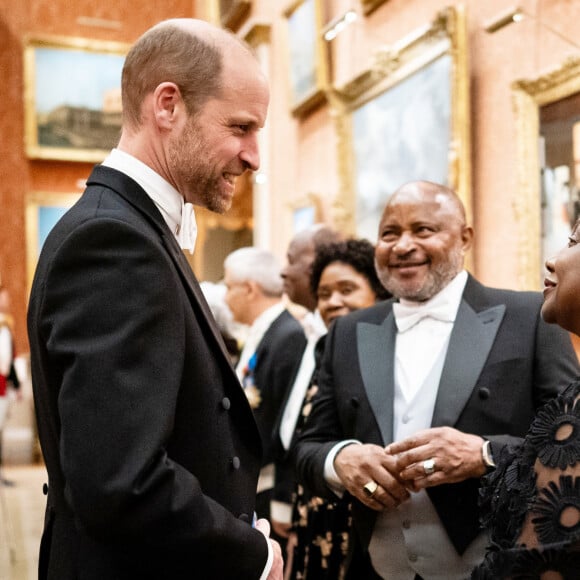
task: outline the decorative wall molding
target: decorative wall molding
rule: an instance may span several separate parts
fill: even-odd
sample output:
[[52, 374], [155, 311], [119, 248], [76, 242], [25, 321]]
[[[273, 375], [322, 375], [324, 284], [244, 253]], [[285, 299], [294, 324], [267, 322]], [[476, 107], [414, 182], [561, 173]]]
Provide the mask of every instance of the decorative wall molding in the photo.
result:
[[522, 79], [512, 83], [512, 99], [516, 125], [518, 162], [517, 174], [518, 178], [518, 187], [512, 201], [518, 232], [518, 288], [524, 290], [537, 290], [541, 280], [542, 265], [541, 234], [541, 207], [540, 164], [538, 143], [540, 127], [539, 116], [540, 107], [565, 98], [580, 91], [580, 57], [570, 57], [559, 67], [534, 79]]

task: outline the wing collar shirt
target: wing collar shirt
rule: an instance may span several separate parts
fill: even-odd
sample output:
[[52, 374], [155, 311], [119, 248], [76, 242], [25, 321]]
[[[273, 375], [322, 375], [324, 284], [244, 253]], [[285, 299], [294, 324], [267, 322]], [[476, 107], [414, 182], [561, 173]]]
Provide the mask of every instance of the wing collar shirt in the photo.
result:
[[[419, 430], [430, 427], [437, 391], [450, 337], [467, 280], [467, 272], [462, 271], [441, 291], [427, 302], [419, 303], [402, 300], [392, 307], [398, 329], [395, 350], [395, 382], [393, 440], [401, 440]], [[382, 512], [378, 517], [374, 527], [369, 548], [372, 564], [381, 576], [401, 580], [411, 580], [418, 574], [425, 578], [453, 580], [465, 577], [465, 572], [476, 564], [485, 538], [483, 534], [462, 556], [458, 555], [448, 539], [436, 512], [425, 491], [414, 494], [394, 512]], [[347, 442], [341, 442], [330, 451], [325, 464], [325, 475], [331, 488], [337, 491], [344, 490], [332, 464], [337, 453]], [[384, 550], [385, 545], [393, 546], [387, 555]], [[447, 571], [441, 576], [442, 569]]]
[[302, 321], [303, 328], [307, 337], [307, 344], [303, 354], [299, 368], [283, 411], [280, 428], [280, 438], [283, 445], [287, 451], [290, 447], [295, 429], [302, 407], [303, 401], [315, 368], [315, 346], [319, 339], [327, 333], [327, 329], [318, 310], [313, 313], [307, 313]]
[[197, 227], [192, 203], [185, 203], [182, 195], [169, 183], [151, 168], [130, 154], [115, 148], [104, 161], [102, 165], [115, 169], [130, 177], [140, 185], [158, 208], [164, 220], [175, 237], [181, 248], [193, 254], [197, 233]]
[[[423, 303], [411, 302], [403, 299], [397, 304], [393, 304], [393, 311], [398, 329], [396, 343], [395, 372], [397, 381], [406, 400], [411, 401], [435, 363], [447, 346], [467, 280], [467, 271], [462, 271], [442, 290], [429, 300]], [[419, 351], [422, 356], [416, 356]]]
[[[398, 330], [395, 351], [395, 369], [396, 379], [406, 400], [411, 401], [423, 383], [427, 375], [440, 355], [443, 348], [447, 348], [449, 338], [467, 280], [467, 273], [464, 269], [441, 291], [425, 303], [419, 303], [403, 300], [392, 306], [396, 307], [400, 306], [411, 311], [410, 316], [434, 306], [437, 311], [448, 310], [449, 320], [445, 321], [427, 316], [419, 316], [415, 323], [403, 332]], [[344, 488], [333, 466], [335, 456], [345, 445], [356, 441], [349, 440], [339, 443], [333, 447], [327, 456], [324, 469], [325, 477], [329, 485], [336, 493], [341, 494]], [[394, 430], [395, 440], [399, 426], [395, 420]], [[415, 355], [420, 349], [422, 353], [421, 358]]]

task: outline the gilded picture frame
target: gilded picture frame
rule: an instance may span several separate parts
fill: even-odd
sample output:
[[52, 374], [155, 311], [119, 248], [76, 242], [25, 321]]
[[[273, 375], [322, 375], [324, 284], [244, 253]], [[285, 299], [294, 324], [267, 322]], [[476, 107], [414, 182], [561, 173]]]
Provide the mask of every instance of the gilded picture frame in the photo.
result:
[[325, 91], [328, 85], [328, 67], [325, 55], [326, 47], [322, 37], [323, 11], [322, 0], [295, 0], [285, 12], [287, 29], [289, 68], [290, 106], [292, 113], [295, 117], [301, 117], [307, 114], [313, 109], [325, 101], [326, 97]]
[[571, 57], [559, 67], [536, 78], [516, 80], [512, 85], [512, 95], [515, 114], [517, 141], [518, 169], [518, 186], [511, 204], [515, 213], [518, 236], [518, 257], [517, 288], [523, 290], [541, 290], [542, 273], [544, 269], [544, 259], [542, 248], [541, 203], [541, 173], [540, 154], [538, 143], [540, 132], [540, 107], [550, 104], [580, 92], [580, 57]]
[[110, 149], [115, 146], [120, 136], [121, 122], [121, 71], [129, 46], [121, 43], [64, 37], [44, 37], [29, 37], [25, 40], [24, 59], [25, 142], [27, 157], [34, 159], [49, 159], [90, 162], [102, 161]]
[[367, 16], [376, 10], [380, 5], [384, 4], [388, 0], [361, 0], [361, 3], [364, 15]]
[[325, 222], [322, 201], [320, 195], [315, 193], [308, 193], [308, 194], [289, 205], [292, 212], [292, 231], [294, 235], [318, 223]]
[[26, 257], [27, 275], [27, 282], [29, 291], [31, 286], [39, 256], [43, 245], [50, 231], [60, 219], [81, 197], [81, 193], [31, 192], [26, 195], [25, 204]]
[[249, 0], [218, 0], [218, 6], [219, 20], [222, 27], [227, 28], [231, 30], [236, 31], [248, 16], [251, 10], [252, 2]]
[[390, 193], [408, 181], [423, 179], [444, 183], [456, 191], [465, 205], [469, 221], [471, 221], [471, 186], [469, 115], [469, 87], [467, 61], [467, 41], [465, 15], [461, 6], [447, 8], [436, 14], [432, 22], [376, 53], [372, 64], [353, 80], [328, 92], [336, 125], [340, 179], [340, 189], [333, 207], [333, 223], [350, 234], [376, 241], [380, 216]]

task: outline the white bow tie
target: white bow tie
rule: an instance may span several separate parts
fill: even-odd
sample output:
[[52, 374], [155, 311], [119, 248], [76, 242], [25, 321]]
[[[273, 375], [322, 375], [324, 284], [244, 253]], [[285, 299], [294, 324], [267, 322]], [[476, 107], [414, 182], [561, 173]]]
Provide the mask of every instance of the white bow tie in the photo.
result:
[[181, 216], [181, 224], [178, 233], [178, 239], [180, 246], [184, 250], [188, 250], [192, 254], [193, 254], [195, 246], [197, 234], [197, 228], [193, 206], [191, 203], [184, 203]]
[[411, 306], [399, 303], [393, 303], [393, 313], [395, 317], [396, 324], [399, 332], [404, 332], [412, 327], [423, 319], [428, 317], [445, 322], [454, 322], [456, 314], [449, 303], [445, 302], [440, 304]]

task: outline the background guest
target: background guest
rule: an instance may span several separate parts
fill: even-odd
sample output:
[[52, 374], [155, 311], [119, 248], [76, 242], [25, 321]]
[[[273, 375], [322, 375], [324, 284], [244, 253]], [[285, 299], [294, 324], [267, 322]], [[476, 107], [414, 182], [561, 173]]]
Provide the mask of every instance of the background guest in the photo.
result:
[[[478, 580], [497, 580], [523, 578], [556, 578], [571, 580], [578, 578], [580, 567], [580, 379], [576, 378], [563, 393], [540, 409], [522, 445], [507, 446], [498, 457], [498, 468], [485, 478], [482, 493], [483, 522], [491, 531], [491, 546], [483, 564], [473, 572], [472, 578]], [[580, 221], [576, 221], [567, 246], [546, 262], [547, 274], [545, 282], [542, 316], [546, 322], [556, 324], [580, 336]]]
[[[263, 456], [257, 490], [256, 510], [259, 517], [271, 519], [270, 504], [272, 500], [289, 501], [285, 494], [288, 483], [276, 472], [281, 459], [274, 428], [284, 399], [295, 375], [307, 341], [300, 323], [288, 312], [282, 299], [283, 294], [280, 262], [270, 251], [246, 246], [229, 254], [224, 263], [224, 282], [227, 289], [225, 300], [236, 321], [250, 326], [236, 371], [253, 410], [262, 440]], [[279, 537], [279, 541], [283, 544], [286, 538]]]
[[[293, 512], [293, 527], [291, 569], [287, 577], [293, 579], [306, 578], [336, 580], [344, 577], [345, 570], [344, 563], [347, 552], [351, 525], [351, 503], [349, 494], [331, 501], [311, 495], [303, 486], [299, 484]], [[390, 296], [378, 279], [374, 265], [374, 246], [366, 240], [355, 239], [321, 246], [317, 249], [310, 281], [312, 291], [317, 298], [317, 308], [327, 328], [337, 318], [359, 309], [368, 307]], [[297, 425], [294, 437], [301, 431], [310, 413], [312, 398], [317, 392], [317, 370], [324, 347], [325, 335], [319, 339], [315, 349], [316, 367], [303, 404], [302, 415]]]
[[12, 391], [18, 390], [20, 386], [18, 378], [15, 371], [14, 362], [15, 355], [14, 348], [14, 321], [10, 311], [10, 295], [7, 287], [0, 284], [0, 485], [13, 485], [14, 482], [4, 477], [1, 469], [2, 465], [2, 440], [3, 430], [8, 417], [11, 395]]
[[316, 308], [317, 300], [310, 286], [310, 276], [317, 248], [324, 244], [337, 241], [343, 237], [337, 232], [323, 224], [316, 224], [297, 233], [289, 243], [286, 263], [281, 272], [284, 283], [284, 291], [292, 303], [307, 311], [300, 319], [306, 335], [307, 344], [303, 352], [299, 367], [283, 405], [276, 428], [280, 452], [286, 456], [286, 463], [279, 470], [280, 476], [288, 485], [286, 492], [287, 501], [277, 501], [273, 503], [273, 528], [281, 536], [289, 536], [292, 520], [292, 508], [291, 497], [295, 487], [294, 467], [288, 454], [294, 431], [300, 412], [302, 403], [315, 366], [314, 350], [317, 341], [326, 332], [326, 328]]
[[241, 324], [234, 321], [232, 313], [225, 301], [225, 297], [227, 289], [223, 282], [214, 283], [209, 281], [204, 281], [199, 284], [219, 328], [233, 365], [237, 365], [241, 351], [241, 347], [245, 341], [245, 337], [248, 329], [246, 325]]

